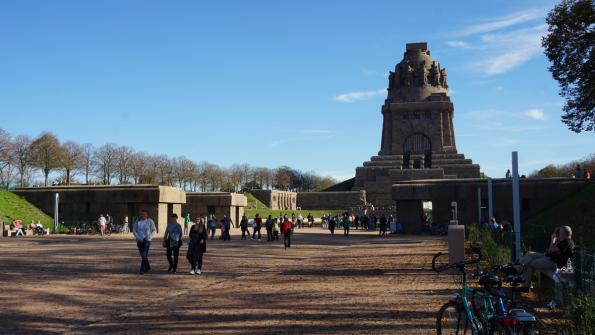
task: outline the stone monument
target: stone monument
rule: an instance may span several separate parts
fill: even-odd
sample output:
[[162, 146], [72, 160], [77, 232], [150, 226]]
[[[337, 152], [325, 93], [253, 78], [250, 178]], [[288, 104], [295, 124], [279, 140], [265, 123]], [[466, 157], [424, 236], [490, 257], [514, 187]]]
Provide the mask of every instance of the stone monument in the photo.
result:
[[389, 72], [388, 95], [381, 109], [383, 117], [383, 123], [380, 152], [355, 170], [356, 175], [352, 191], [366, 190], [369, 203], [378, 207], [394, 205], [391, 192], [391, 188], [394, 183], [407, 180], [474, 178], [480, 178], [479, 165], [475, 164], [457, 151], [453, 123], [454, 106], [449, 97], [446, 69], [441, 67], [440, 63], [432, 58], [425, 42], [407, 44], [403, 60], [395, 66], [395, 70]]

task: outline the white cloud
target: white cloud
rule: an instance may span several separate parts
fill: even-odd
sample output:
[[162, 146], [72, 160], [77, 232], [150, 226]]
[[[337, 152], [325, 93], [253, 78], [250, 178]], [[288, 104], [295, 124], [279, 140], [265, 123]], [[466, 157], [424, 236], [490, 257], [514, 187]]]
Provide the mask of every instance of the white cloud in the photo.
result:
[[511, 32], [487, 35], [481, 36], [481, 40], [490, 51], [496, 53], [493, 56], [487, 55], [487, 59], [479, 62], [477, 64], [481, 71], [489, 75], [495, 75], [507, 72], [533, 58], [542, 52], [541, 43], [541, 38], [547, 33], [547, 27], [544, 25], [539, 25], [534, 27], [526, 29], [519, 29]]
[[506, 16], [486, 19], [485, 22], [469, 26], [458, 33], [458, 35], [466, 36], [494, 31], [506, 28], [538, 19], [543, 18], [547, 12], [548, 8], [534, 8], [523, 11], [510, 14]]
[[351, 103], [359, 101], [365, 100], [381, 95], [386, 94], [386, 89], [379, 89], [381, 90], [371, 91], [351, 92], [337, 95], [334, 99], [339, 102], [344, 103]]
[[496, 91], [503, 91], [504, 89], [504, 87], [500, 85], [496, 87]]
[[522, 115], [531, 119], [536, 120], [544, 120], [544, 114], [542, 109], [531, 109], [521, 113], [521, 115]]
[[548, 8], [533, 8], [503, 16], [486, 19], [482, 22], [470, 25], [457, 32], [452, 33], [452, 37], [459, 37], [464, 36], [466, 40], [454, 39], [446, 42], [451, 47], [475, 50], [477, 60], [470, 65], [476, 70], [489, 76], [499, 75], [507, 72], [542, 54], [541, 39], [547, 32], [547, 25], [543, 23]]
[[447, 41], [446, 44], [451, 47], [467, 49], [471, 48], [471, 45], [467, 42], [455, 40], [451, 40], [453, 41]]

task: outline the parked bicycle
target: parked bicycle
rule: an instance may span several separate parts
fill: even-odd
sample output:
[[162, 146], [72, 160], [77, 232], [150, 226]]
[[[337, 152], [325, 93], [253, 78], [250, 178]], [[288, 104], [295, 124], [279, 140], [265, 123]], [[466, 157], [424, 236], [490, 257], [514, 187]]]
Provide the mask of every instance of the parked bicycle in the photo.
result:
[[[475, 264], [479, 266], [481, 259], [481, 249], [479, 245], [473, 248], [474, 254], [478, 255], [477, 259], [450, 264], [437, 266], [437, 260], [447, 254], [439, 253], [434, 256], [432, 262], [432, 269], [437, 272], [443, 272], [447, 270], [454, 269], [460, 272], [462, 277], [462, 287], [460, 291], [454, 294], [452, 299], [442, 307], [438, 313], [436, 326], [437, 334], [463, 334], [478, 335], [482, 334], [527, 335], [534, 335], [535, 317], [523, 309], [517, 308], [515, 302], [515, 293], [519, 291], [518, 287], [523, 280], [522, 276], [514, 275], [507, 275], [504, 281], [500, 278], [506, 273], [515, 273], [511, 265], [498, 265], [486, 271], [478, 270], [470, 274], [470, 278], [479, 280], [480, 287], [472, 289], [468, 286], [467, 281], [466, 265]], [[508, 298], [502, 286], [503, 282], [508, 283], [511, 287], [511, 299]]]
[[476, 252], [479, 256], [475, 259], [458, 262], [451, 264], [436, 266], [437, 260], [448, 254], [445, 253], [437, 253], [432, 260], [432, 269], [436, 272], [442, 272], [453, 269], [461, 272], [461, 289], [453, 294], [450, 301], [443, 305], [440, 309], [437, 315], [436, 328], [438, 335], [447, 334], [462, 334], [478, 335], [483, 334], [482, 324], [474, 315], [467, 297], [471, 295], [472, 289], [468, 286], [465, 265], [478, 264], [481, 260], [481, 252]]

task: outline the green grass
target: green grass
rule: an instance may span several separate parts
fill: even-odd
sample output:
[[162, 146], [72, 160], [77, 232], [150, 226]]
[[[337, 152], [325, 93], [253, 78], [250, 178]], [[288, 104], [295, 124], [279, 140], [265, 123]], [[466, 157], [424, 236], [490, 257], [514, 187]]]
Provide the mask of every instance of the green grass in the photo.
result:
[[343, 213], [345, 210], [280, 210], [272, 210], [259, 200], [254, 197], [251, 193], [246, 193], [244, 194], [247, 198], [248, 205], [245, 209], [246, 216], [247, 214], [249, 218], [253, 218], [255, 214], [259, 214], [262, 217], [268, 217], [268, 215], [276, 216], [280, 215], [286, 215], [290, 216], [293, 214], [298, 215], [300, 212], [304, 218], [310, 213], [317, 219], [326, 214], [330, 214], [337, 215]]
[[595, 218], [595, 184], [589, 183], [576, 192], [547, 208], [531, 216], [524, 221], [522, 226], [523, 242], [534, 248], [534, 250], [541, 250], [547, 246], [550, 236], [556, 227], [566, 225], [570, 226], [573, 230], [573, 238], [577, 244], [582, 246], [591, 250], [595, 250], [595, 230], [593, 226], [593, 218]]
[[10, 224], [13, 220], [18, 219], [22, 220], [24, 226], [28, 226], [33, 221], [39, 221], [47, 228], [53, 228], [53, 218], [52, 218], [44, 213], [39, 209], [24, 199], [7, 190], [0, 190], [0, 219], [6, 224]]

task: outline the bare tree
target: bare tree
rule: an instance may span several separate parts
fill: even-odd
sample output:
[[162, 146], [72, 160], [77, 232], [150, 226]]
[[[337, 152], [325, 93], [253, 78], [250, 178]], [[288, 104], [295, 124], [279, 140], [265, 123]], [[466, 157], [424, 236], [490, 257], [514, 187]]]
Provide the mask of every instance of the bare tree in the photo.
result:
[[13, 146], [13, 158], [15, 162], [19, 175], [20, 187], [25, 187], [25, 182], [26, 176], [31, 166], [31, 159], [30, 148], [32, 141], [30, 137], [25, 135], [19, 135], [14, 139]]
[[14, 162], [13, 155], [13, 144], [12, 139], [10, 134], [0, 128], [0, 185], [3, 186], [9, 187], [11, 182], [12, 174], [14, 168], [13, 163]]
[[60, 165], [65, 171], [65, 180], [67, 185], [71, 185], [71, 177], [73, 177], [76, 171], [83, 168], [84, 163], [83, 154], [83, 148], [77, 143], [72, 141], [68, 141], [62, 144], [62, 160]]
[[85, 175], [85, 184], [89, 184], [90, 176], [92, 169], [94, 153], [95, 153], [95, 149], [93, 145], [89, 143], [86, 143], [81, 146], [82, 151], [81, 160], [82, 167], [81, 165], [81, 167]]
[[115, 149], [115, 161], [114, 163], [115, 173], [118, 177], [119, 183], [124, 184], [128, 183], [128, 178], [131, 173], [132, 158], [134, 153], [133, 149], [126, 146], [122, 146]]
[[227, 171], [227, 178], [228, 182], [234, 190], [234, 191], [238, 191], [242, 188], [242, 184], [245, 185], [247, 184], [245, 177], [245, 166], [243, 166], [248, 164], [241, 165], [233, 164]]
[[115, 165], [117, 150], [117, 146], [112, 143], [108, 143], [96, 149], [93, 157], [93, 161], [98, 175], [104, 185], [110, 185], [111, 181], [114, 176]]

